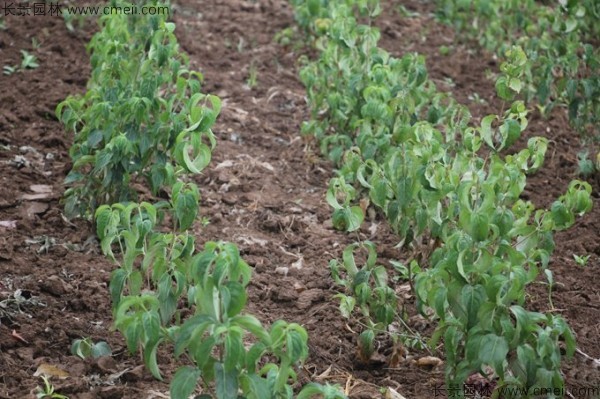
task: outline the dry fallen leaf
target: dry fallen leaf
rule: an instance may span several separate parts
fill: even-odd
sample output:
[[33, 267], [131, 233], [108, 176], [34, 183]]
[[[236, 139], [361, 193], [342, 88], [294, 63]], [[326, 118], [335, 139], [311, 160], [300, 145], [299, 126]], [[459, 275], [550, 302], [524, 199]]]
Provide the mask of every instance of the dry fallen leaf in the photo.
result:
[[40, 214], [46, 212], [50, 206], [46, 203], [36, 202], [30, 202], [28, 208], [27, 206], [26, 213], [28, 218], [33, 218], [35, 214]]
[[69, 377], [69, 373], [55, 366], [45, 363], [41, 363], [34, 374], [34, 376], [58, 377], [60, 379], [65, 379]]
[[16, 228], [16, 220], [7, 220], [3, 221], [0, 221], [0, 227], [3, 227], [8, 229], [12, 229]]
[[392, 388], [388, 387], [385, 394], [385, 399], [406, 399], [405, 397]]
[[416, 362], [417, 365], [421, 367], [436, 367], [442, 364], [442, 360], [436, 357], [430, 356], [424, 356], [426, 357], [419, 358]]
[[21, 201], [22, 200], [31, 201], [48, 199], [52, 197], [52, 193], [41, 193], [37, 194], [24, 194], [20, 196]]
[[36, 193], [51, 193], [52, 191], [52, 186], [48, 185], [40, 184], [30, 185], [30, 190]]
[[15, 331], [17, 330], [12, 330], [12, 334], [11, 334], [13, 338], [23, 343], [28, 344], [30, 343], [19, 334]]
[[400, 342], [397, 342], [393, 344], [392, 353], [389, 358], [388, 365], [391, 368], [397, 368], [404, 359], [408, 353], [404, 347]]

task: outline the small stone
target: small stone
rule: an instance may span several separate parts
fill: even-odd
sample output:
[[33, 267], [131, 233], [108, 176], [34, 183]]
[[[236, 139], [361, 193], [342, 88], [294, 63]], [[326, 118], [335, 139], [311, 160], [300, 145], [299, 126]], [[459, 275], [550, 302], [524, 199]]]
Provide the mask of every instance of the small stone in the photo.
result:
[[122, 377], [123, 381], [128, 382], [134, 382], [142, 379], [144, 374], [144, 365], [139, 365], [131, 370], [124, 373]]
[[45, 280], [41, 282], [40, 286], [41, 286], [42, 290], [55, 296], [60, 296], [65, 294], [69, 290], [73, 288], [70, 285], [62, 280], [57, 276], [54, 275], [49, 277]]
[[99, 393], [99, 397], [103, 399], [121, 399], [123, 396], [122, 387], [114, 386], [107, 386], [109, 387], [104, 387], [100, 389]]
[[294, 288], [296, 291], [296, 292], [300, 293], [306, 290], [306, 286], [303, 284], [299, 282], [295, 282], [294, 284]]
[[312, 304], [314, 302], [322, 301], [324, 298], [324, 291], [320, 289], [309, 289], [311, 290], [302, 291], [299, 296], [296, 306], [300, 309], [305, 309], [309, 308]]
[[97, 358], [95, 361], [96, 366], [103, 372], [106, 373], [111, 373], [117, 370], [117, 364], [113, 357], [109, 356], [104, 356]]
[[227, 204], [228, 205], [234, 205], [237, 203], [238, 199], [236, 195], [224, 195], [222, 199], [223, 203]]

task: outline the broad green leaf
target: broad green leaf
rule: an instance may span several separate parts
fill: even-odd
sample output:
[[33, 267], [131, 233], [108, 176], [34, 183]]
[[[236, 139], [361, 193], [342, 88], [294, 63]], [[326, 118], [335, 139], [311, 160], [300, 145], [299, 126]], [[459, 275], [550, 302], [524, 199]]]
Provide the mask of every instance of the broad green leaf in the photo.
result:
[[157, 349], [162, 340], [161, 335], [161, 327], [159, 317], [157, 313], [153, 311], [144, 314], [142, 318], [143, 324], [143, 328], [146, 339], [143, 350], [144, 360], [145, 365], [155, 378], [162, 381], [162, 377], [157, 362]]
[[308, 354], [308, 350], [307, 343], [305, 339], [299, 332], [295, 330], [287, 331], [286, 341], [287, 339], [287, 353], [293, 363], [294, 362], [304, 359]]
[[243, 375], [240, 377], [242, 386], [248, 386], [244, 391], [247, 397], [252, 397], [257, 399], [262, 398], [268, 398], [272, 397], [268, 381], [255, 374], [249, 374], [247, 375]]
[[90, 353], [93, 358], [98, 358], [104, 356], [110, 356], [112, 355], [112, 351], [109, 345], [104, 341], [100, 341], [92, 345]]
[[242, 335], [240, 331], [236, 331], [231, 327], [226, 334], [224, 345], [225, 349], [224, 366], [227, 371], [236, 370], [238, 366], [244, 365], [245, 361], [245, 352], [242, 340]]
[[188, 399], [195, 389], [201, 374], [200, 370], [194, 367], [185, 366], [178, 369], [173, 378], [170, 384], [170, 395], [172, 399]]
[[474, 362], [481, 364], [491, 365], [497, 373], [499, 373], [502, 379], [504, 367], [503, 369], [503, 364], [509, 351], [508, 344], [505, 338], [494, 334], [487, 334], [485, 335], [476, 335], [468, 340], [466, 350], [467, 354], [467, 358]]
[[374, 342], [375, 336], [372, 330], [369, 329], [362, 332], [359, 336], [358, 343], [359, 341], [359, 349], [362, 359], [366, 360], [370, 359], [374, 352]]
[[227, 371], [222, 363], [217, 362], [214, 366], [215, 377], [216, 395], [217, 399], [230, 399], [237, 398], [238, 394], [238, 374], [236, 369]]
[[343, 317], [349, 319], [356, 304], [356, 301], [354, 297], [341, 294], [338, 294], [333, 297], [341, 299], [340, 300], [340, 306], [339, 304], [340, 311]]
[[248, 331], [256, 337], [262, 342], [268, 345], [270, 344], [270, 337], [267, 330], [265, 329], [257, 318], [251, 315], [237, 315], [231, 319], [231, 323], [240, 325], [243, 328]]

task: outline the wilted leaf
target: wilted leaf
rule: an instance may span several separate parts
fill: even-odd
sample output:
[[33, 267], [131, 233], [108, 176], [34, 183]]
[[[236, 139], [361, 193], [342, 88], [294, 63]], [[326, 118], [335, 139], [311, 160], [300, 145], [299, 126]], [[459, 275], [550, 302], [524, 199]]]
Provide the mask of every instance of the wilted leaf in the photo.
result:
[[417, 359], [416, 364], [420, 367], [436, 367], [442, 364], [442, 360], [436, 357], [430, 356], [426, 356], [421, 358]]
[[385, 393], [385, 399], [406, 399], [405, 397], [392, 388], [388, 387]]
[[68, 372], [57, 367], [46, 363], [41, 363], [34, 374], [35, 377], [41, 376], [52, 377], [56, 377], [60, 379], [65, 379], [70, 376]]

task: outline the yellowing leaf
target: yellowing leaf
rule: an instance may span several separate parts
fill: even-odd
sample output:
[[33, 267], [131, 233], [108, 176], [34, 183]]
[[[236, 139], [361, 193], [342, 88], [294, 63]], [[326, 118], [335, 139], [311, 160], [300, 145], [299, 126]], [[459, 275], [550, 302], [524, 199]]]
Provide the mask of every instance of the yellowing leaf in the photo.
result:
[[34, 376], [58, 377], [60, 379], [65, 379], [69, 377], [69, 373], [61, 369], [56, 366], [45, 363], [41, 363], [34, 374]]

